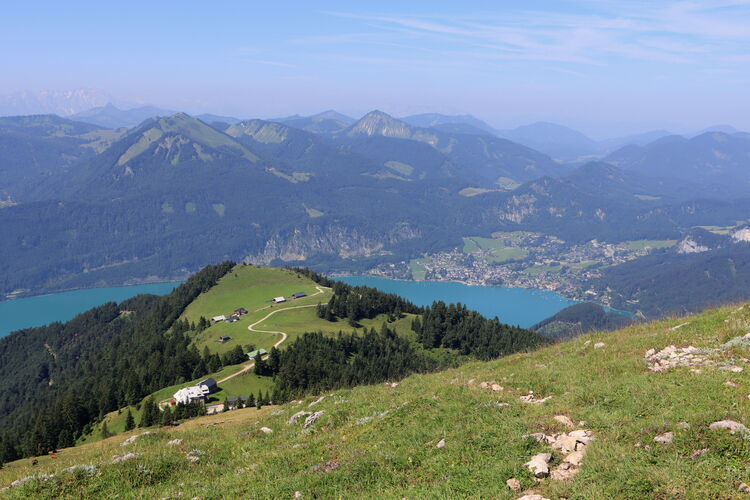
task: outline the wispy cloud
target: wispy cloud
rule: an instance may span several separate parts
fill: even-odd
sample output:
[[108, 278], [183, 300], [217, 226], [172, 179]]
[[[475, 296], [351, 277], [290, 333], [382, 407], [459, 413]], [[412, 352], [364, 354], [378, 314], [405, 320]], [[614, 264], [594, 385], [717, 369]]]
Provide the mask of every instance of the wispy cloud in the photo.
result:
[[427, 48], [446, 54], [491, 60], [524, 60], [586, 65], [605, 65], [617, 60], [648, 61], [673, 64], [699, 63], [710, 57], [715, 61], [731, 62], [743, 58], [750, 39], [750, 0], [719, 0], [711, 2], [674, 1], [653, 3], [608, 1], [598, 2], [579, 2], [584, 8], [555, 11], [513, 10], [505, 8], [502, 13], [482, 13], [453, 16], [440, 15], [368, 14], [341, 12], [328, 12], [333, 16], [358, 21], [371, 31], [318, 41], [329, 43], [373, 43], [385, 34], [391, 44], [401, 40], [415, 47]]

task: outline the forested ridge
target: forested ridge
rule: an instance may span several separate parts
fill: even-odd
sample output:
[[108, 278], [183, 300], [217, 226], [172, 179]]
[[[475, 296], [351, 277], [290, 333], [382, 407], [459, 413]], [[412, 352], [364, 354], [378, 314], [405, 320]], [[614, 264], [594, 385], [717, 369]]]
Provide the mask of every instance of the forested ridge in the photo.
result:
[[[201, 293], [209, 289], [235, 265], [229, 262], [207, 267], [165, 297], [141, 295], [118, 304], [109, 303], [76, 316], [72, 321], [18, 331], [0, 341], [0, 462], [71, 446], [109, 412], [140, 403], [144, 397], [166, 387], [195, 379], [220, 370], [222, 366], [247, 361], [241, 346], [221, 356], [205, 350], [201, 354], [191, 342], [191, 334], [209, 326], [203, 317], [197, 325], [178, 319], [187, 306]], [[548, 340], [536, 333], [488, 319], [462, 305], [447, 305], [439, 301], [423, 309], [396, 295], [365, 287], [355, 287], [331, 280], [306, 269], [294, 270], [334, 290], [330, 301], [317, 307], [317, 315], [332, 322], [341, 322], [342, 332], [333, 337], [317, 332], [307, 332], [281, 350], [273, 349], [267, 361], [256, 358], [255, 374], [274, 377], [275, 387], [272, 400], [276, 403], [298, 396], [338, 388], [400, 379], [410, 374], [434, 371], [470, 358], [485, 360], [542, 345]], [[177, 418], [187, 418], [201, 412], [190, 409], [160, 415], [152, 400], [146, 400], [141, 425], [170, 424]], [[416, 340], [399, 335], [392, 323], [408, 314], [414, 315], [412, 328], [417, 334]], [[342, 333], [345, 329], [381, 315], [386, 317], [382, 327], [358, 333]], [[259, 396], [265, 405], [270, 400]]]
[[235, 265], [228, 262], [205, 268], [165, 297], [141, 295], [119, 304], [109, 303], [79, 315], [67, 323], [54, 323], [44, 327], [22, 330], [0, 340], [0, 426], [0, 461], [47, 452], [63, 446], [71, 446], [87, 426], [108, 412], [139, 402], [145, 396], [161, 388], [205, 374], [194, 372], [197, 365], [211, 363], [211, 358], [204, 360], [184, 333], [186, 325], [176, 321], [184, 309], [202, 292], [207, 290]]

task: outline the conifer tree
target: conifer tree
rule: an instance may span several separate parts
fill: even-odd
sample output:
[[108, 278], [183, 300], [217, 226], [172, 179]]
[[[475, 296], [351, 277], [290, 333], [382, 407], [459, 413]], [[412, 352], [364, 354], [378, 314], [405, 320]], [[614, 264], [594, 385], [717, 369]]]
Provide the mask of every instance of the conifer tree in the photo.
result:
[[111, 433], [109, 432], [106, 420], [102, 422], [101, 434], [103, 439], [105, 439], [111, 436]]
[[125, 431], [129, 431], [132, 430], [135, 426], [135, 422], [131, 412], [130, 408], [128, 408], [126, 416], [125, 425]]

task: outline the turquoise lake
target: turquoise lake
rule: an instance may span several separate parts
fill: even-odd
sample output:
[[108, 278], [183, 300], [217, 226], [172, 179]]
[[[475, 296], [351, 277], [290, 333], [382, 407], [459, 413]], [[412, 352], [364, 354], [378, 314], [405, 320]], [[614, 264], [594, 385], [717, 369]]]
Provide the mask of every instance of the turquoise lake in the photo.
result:
[[0, 302], [0, 337], [4, 336], [15, 330], [36, 326], [42, 326], [57, 321], [66, 321], [78, 314], [91, 308], [111, 301], [120, 302], [136, 295], [145, 293], [159, 295], [167, 294], [180, 284], [179, 282], [149, 284], [103, 288], [84, 289]]
[[407, 281], [365, 276], [343, 276], [335, 279], [351, 285], [372, 287], [388, 293], [394, 293], [420, 306], [426, 306], [437, 300], [441, 300], [447, 303], [459, 302], [489, 318], [498, 317], [502, 322], [523, 327], [528, 327], [556, 313], [562, 309], [576, 303], [556, 293], [547, 291], [497, 286], [473, 286], [455, 282]]

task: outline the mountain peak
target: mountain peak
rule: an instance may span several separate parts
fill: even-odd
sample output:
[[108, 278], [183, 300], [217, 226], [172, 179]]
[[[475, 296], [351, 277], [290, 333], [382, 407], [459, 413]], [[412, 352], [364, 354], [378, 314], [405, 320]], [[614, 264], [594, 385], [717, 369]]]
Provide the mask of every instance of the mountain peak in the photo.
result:
[[378, 135], [390, 137], [407, 138], [411, 136], [413, 131], [410, 125], [391, 116], [386, 113], [379, 110], [373, 110], [365, 115], [359, 120], [346, 130], [346, 134], [351, 136], [358, 135], [365, 135], [369, 136]]

